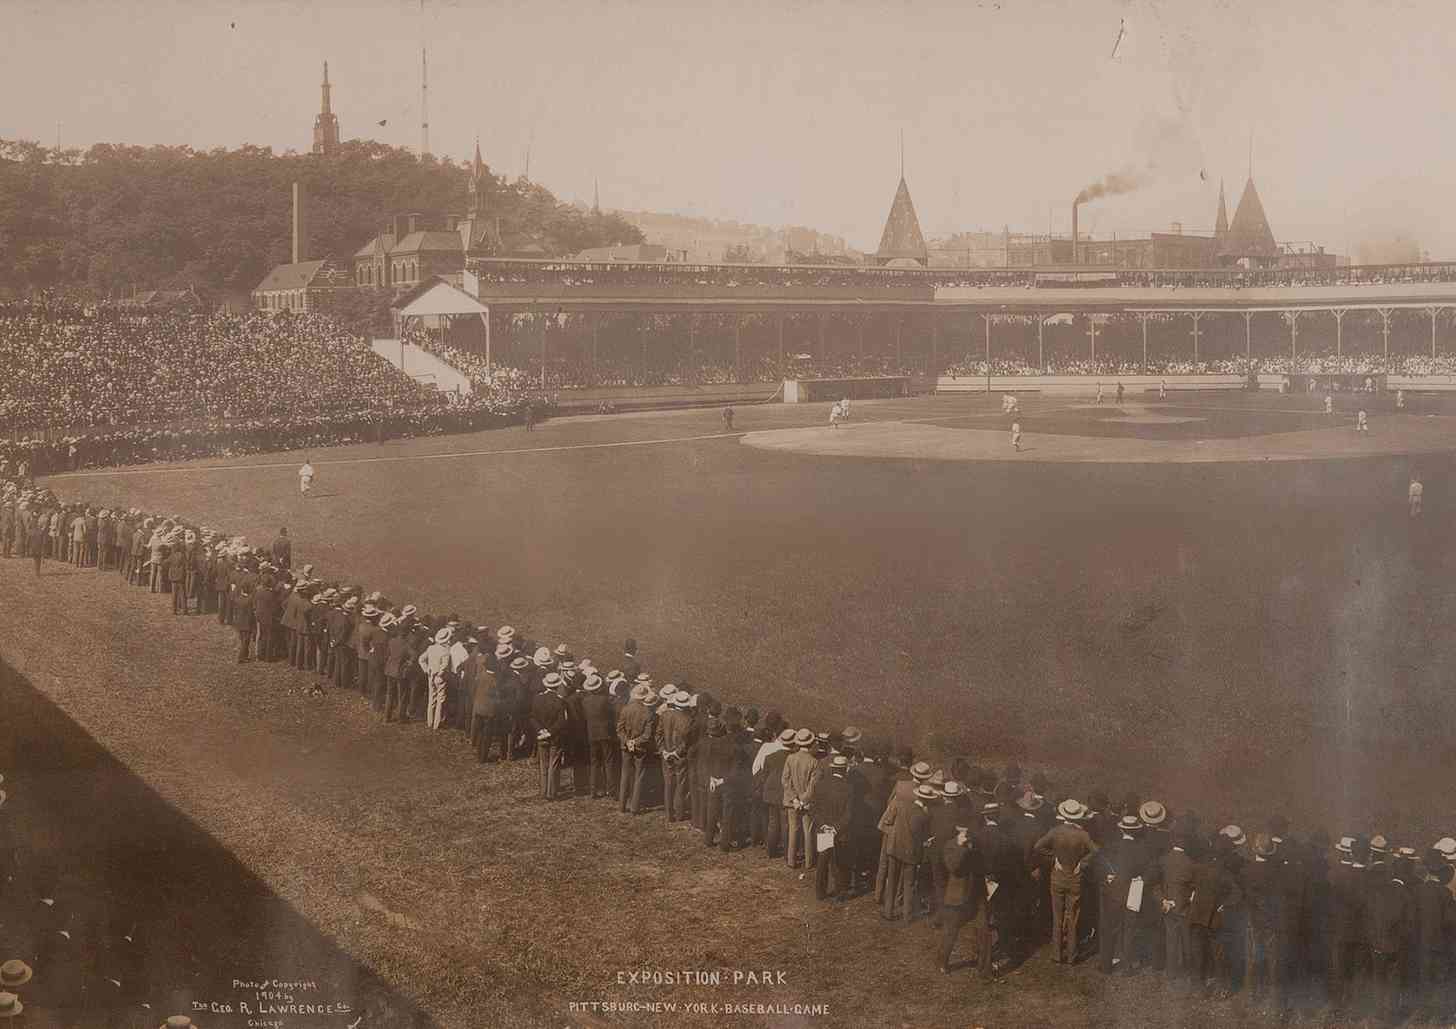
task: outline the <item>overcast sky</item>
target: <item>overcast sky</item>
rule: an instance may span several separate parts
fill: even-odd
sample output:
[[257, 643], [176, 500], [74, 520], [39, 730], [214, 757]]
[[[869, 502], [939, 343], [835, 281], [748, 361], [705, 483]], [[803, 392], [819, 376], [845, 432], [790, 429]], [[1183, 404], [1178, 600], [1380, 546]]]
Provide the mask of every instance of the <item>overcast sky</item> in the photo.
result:
[[594, 176], [606, 207], [671, 211], [769, 224], [805, 224], [874, 248], [899, 175], [899, 133], [904, 132], [906, 174], [926, 235], [976, 228], [1068, 232], [1072, 196], [1110, 172], [1131, 171], [1147, 185], [1085, 206], [1081, 226], [1100, 235], [1146, 233], [1180, 221], [1187, 231], [1211, 231], [1220, 177], [1228, 183], [1230, 216], [1248, 172], [1251, 133], [1255, 178], [1275, 235], [1282, 241], [1316, 241], [1340, 251], [1367, 234], [1415, 234], [1436, 257], [1456, 257], [1456, 150], [1451, 143], [1456, 65], [1445, 48], [1456, 35], [1453, 0], [968, 0], [916, 2], [633, 2], [573, 0], [284, 2], [5, 0], [5, 22], [14, 42], [0, 66], [0, 137], [33, 139], [78, 148], [98, 141], [308, 149], [323, 60], [328, 59], [342, 135], [419, 146], [420, 44], [430, 48], [430, 147], [437, 154], [466, 158], [477, 135], [494, 170], [517, 174], [532, 140], [531, 174], [563, 198], [590, 200]]

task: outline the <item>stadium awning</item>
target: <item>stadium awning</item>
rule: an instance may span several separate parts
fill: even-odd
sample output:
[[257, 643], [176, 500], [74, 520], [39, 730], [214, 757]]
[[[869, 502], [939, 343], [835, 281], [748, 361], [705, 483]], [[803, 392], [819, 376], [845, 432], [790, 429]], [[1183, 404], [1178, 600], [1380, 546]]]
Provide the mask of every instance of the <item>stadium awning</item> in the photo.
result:
[[426, 287], [398, 312], [401, 319], [413, 317], [488, 314], [489, 308], [464, 291], [447, 282], [440, 280]]

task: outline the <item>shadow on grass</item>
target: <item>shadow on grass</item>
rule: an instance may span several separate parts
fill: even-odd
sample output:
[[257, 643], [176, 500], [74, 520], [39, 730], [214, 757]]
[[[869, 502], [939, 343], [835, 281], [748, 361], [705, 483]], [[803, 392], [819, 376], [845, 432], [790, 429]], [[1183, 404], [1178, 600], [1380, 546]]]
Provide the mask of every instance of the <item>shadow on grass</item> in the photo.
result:
[[[196, 823], [171, 806], [12, 668], [0, 661], [0, 763], [9, 797], [3, 812], [15, 859], [0, 918], [0, 946], [19, 947], [37, 931], [24, 913], [38, 909], [38, 896], [54, 896], [53, 915], [71, 931], [77, 963], [97, 970], [86, 978], [79, 969], [56, 969], [56, 977], [82, 984], [87, 1001], [107, 1009], [76, 1015], [78, 1025], [105, 1025], [113, 1015], [153, 1026], [175, 1012], [194, 1016], [209, 1029], [228, 1029], [279, 1020], [292, 1027], [343, 1027], [360, 1019], [359, 1028], [434, 1026], [434, 1021], [323, 934]], [[132, 1004], [100, 985], [116, 970], [108, 965], [123, 935], [136, 941], [126, 986], [137, 991]], [[334, 1005], [333, 1012], [265, 1010], [290, 1001], [264, 998], [246, 984], [270, 981], [316, 984], [283, 989], [297, 1005]], [[35, 983], [23, 995], [27, 1005], [42, 1011], [40, 983], [47, 970], [37, 966]]]

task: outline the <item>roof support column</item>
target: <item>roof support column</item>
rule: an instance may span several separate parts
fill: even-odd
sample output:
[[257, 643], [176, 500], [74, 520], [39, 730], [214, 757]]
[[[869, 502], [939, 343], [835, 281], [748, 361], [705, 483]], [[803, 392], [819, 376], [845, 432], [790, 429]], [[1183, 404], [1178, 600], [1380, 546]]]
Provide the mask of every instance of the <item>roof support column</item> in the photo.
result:
[[939, 325], [939, 319], [932, 312], [931, 319], [931, 367], [927, 370], [930, 376], [939, 376], [938, 357]]
[[1243, 314], [1246, 325], [1246, 363], [1251, 363], [1251, 326], [1252, 312], [1246, 311]]
[[1438, 306], [1427, 307], [1431, 322], [1431, 356], [1434, 361], [1436, 357], [1437, 314], [1442, 309]]
[[743, 382], [743, 369], [741, 339], [742, 319], [741, 313], [735, 313], [734, 318], [735, 373], [735, 381]]
[[1343, 319], [1347, 311], [1343, 308], [1335, 308], [1330, 311], [1336, 319], [1337, 327], [1337, 357], [1342, 357], [1342, 329]]
[[1297, 343], [1299, 310], [1282, 311], [1283, 316], [1290, 326], [1291, 332], [1291, 373], [1297, 370], [1294, 366], [1297, 361]]
[[1193, 322], [1192, 334], [1193, 344], [1193, 361], [1195, 374], [1197, 374], [1197, 367], [1199, 359], [1199, 348], [1200, 322], [1202, 317], [1205, 312], [1199, 311], [1193, 311], [1191, 314]]
[[1148, 322], [1148, 314], [1140, 311], [1138, 315], [1141, 324], [1142, 346], [1143, 350], [1142, 359], [1141, 370], [1143, 374], [1147, 374], [1148, 332], [1147, 324]]
[[1389, 337], [1391, 308], [1379, 308], [1378, 310], [1382, 317], [1383, 327], [1383, 347], [1384, 361], [1388, 372], [1389, 362]]
[[983, 316], [985, 320], [985, 360], [987, 384], [987, 389], [988, 395], [991, 391], [991, 377], [992, 373], [991, 364], [991, 324], [992, 316], [988, 313]]

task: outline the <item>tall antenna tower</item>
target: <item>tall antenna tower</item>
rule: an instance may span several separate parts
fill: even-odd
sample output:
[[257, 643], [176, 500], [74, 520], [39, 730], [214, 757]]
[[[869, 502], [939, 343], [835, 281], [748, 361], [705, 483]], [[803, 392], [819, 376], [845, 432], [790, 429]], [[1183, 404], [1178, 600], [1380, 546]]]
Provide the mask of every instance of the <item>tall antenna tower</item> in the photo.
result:
[[429, 137], [428, 92], [428, 77], [426, 48], [422, 47], [421, 55], [422, 63], [422, 98], [421, 102], [422, 124], [421, 147], [420, 155], [422, 160], [430, 154]]

